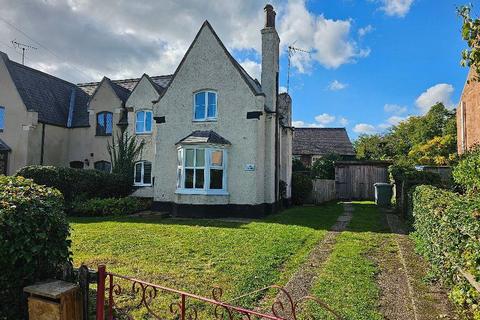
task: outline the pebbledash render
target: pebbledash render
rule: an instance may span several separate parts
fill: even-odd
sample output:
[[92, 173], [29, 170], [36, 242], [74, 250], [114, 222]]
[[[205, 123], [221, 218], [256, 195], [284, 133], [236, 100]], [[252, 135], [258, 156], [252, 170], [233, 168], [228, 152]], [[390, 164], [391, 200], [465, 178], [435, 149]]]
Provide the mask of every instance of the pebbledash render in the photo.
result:
[[170, 211], [174, 216], [199, 217], [220, 217], [225, 216], [260, 217], [277, 210], [291, 198], [291, 172], [292, 150], [291, 99], [286, 93], [278, 94], [279, 57], [279, 37], [275, 28], [275, 11], [269, 4], [265, 8], [265, 27], [261, 30], [262, 44], [262, 67], [261, 82], [251, 77], [229, 53], [209, 23], [205, 21], [173, 75], [153, 76], [144, 75], [138, 79], [111, 80], [105, 77], [102, 81], [75, 85], [60, 79], [9, 60], [5, 53], [0, 56], [0, 173], [11, 174], [25, 165], [34, 164], [52, 165], [109, 171], [111, 167], [106, 145], [119, 132], [126, 131], [145, 141], [146, 145], [135, 167], [135, 196], [153, 198], [155, 210]]

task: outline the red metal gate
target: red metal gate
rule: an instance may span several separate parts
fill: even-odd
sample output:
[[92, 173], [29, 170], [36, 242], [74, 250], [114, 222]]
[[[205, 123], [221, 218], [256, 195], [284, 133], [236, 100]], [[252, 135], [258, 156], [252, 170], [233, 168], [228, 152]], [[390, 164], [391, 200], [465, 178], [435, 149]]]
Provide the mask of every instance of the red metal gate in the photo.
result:
[[[118, 274], [107, 272], [105, 265], [98, 265], [98, 274], [96, 316], [96, 320], [105, 320], [105, 316], [110, 320], [119, 318], [134, 319], [129, 313], [135, 309], [145, 308], [149, 316], [155, 319], [166, 319], [151, 307], [155, 298], [167, 294], [173, 295], [176, 301], [170, 304], [165, 312], [175, 319], [187, 320], [195, 320], [199, 319], [198, 302], [211, 308], [208, 319], [225, 319], [229, 320], [244, 319], [297, 320], [303, 304], [311, 302], [332, 315], [337, 319], [342, 319], [340, 315], [319, 299], [308, 295], [295, 302], [285, 289], [279, 286], [271, 286], [255, 291], [255, 293], [272, 289], [276, 289], [284, 295], [284, 299], [273, 303], [270, 314], [235, 306], [221, 300], [223, 292], [221, 288], [213, 288], [212, 293], [212, 298], [208, 298], [182, 291], [161, 286]], [[124, 297], [138, 298], [136, 303], [131, 307], [119, 311], [115, 298]], [[107, 301], [104, 299], [107, 291]], [[306, 316], [310, 319], [315, 318]]]

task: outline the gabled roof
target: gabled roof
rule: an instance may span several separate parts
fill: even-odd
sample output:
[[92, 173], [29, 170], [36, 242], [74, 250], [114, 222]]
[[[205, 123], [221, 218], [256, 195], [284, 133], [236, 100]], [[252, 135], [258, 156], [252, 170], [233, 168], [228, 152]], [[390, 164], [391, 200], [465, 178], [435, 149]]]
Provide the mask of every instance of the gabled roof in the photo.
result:
[[0, 139], [0, 151], [6, 152], [4, 151], [10, 152], [11, 150], [11, 149], [4, 141]]
[[160, 96], [158, 102], [168, 90], [169, 86], [174, 80], [176, 76], [181, 68], [194, 45], [197, 41], [201, 33], [204, 28], [208, 28], [212, 33], [227, 56], [234, 66], [238, 71], [245, 82], [252, 91], [254, 95], [265, 95], [262, 91], [261, 86], [258, 80], [252, 78], [243, 68], [233, 57], [226, 48], [208, 21], [206, 19], [202, 26], [196, 35], [193, 41], [189, 47], [175, 71], [166, 89]]
[[[136, 86], [141, 78], [132, 78], [130, 79], [111, 80], [111, 82], [131, 91], [133, 91]], [[159, 76], [149, 76], [150, 80], [157, 85], [158, 88], [162, 88], [163, 91], [166, 88], [170, 81], [173, 75], [161, 75]], [[83, 91], [89, 95], [93, 95], [97, 87], [99, 86], [100, 82], [92, 82], [88, 83], [81, 83], [76, 85], [83, 90]]]
[[230, 145], [231, 143], [226, 139], [220, 136], [220, 135], [213, 131], [202, 131], [198, 130], [191, 133], [191, 134], [177, 142], [176, 145], [181, 144], [211, 144]]
[[60, 126], [67, 126], [69, 110], [71, 101], [73, 101], [73, 117], [71, 123], [73, 127], [81, 127], [89, 125], [87, 107], [88, 96], [74, 84], [32, 68], [20, 64], [10, 60], [4, 53], [1, 57], [5, 63], [20, 96], [28, 111], [33, 111], [38, 113], [38, 118], [39, 122]]
[[102, 81], [98, 84], [93, 92], [90, 96], [89, 98], [89, 102], [91, 101], [98, 91], [103, 83], [105, 83], [109, 85], [112, 89], [117, 97], [123, 102], [121, 103], [125, 103], [129, 96], [131, 92], [131, 91], [115, 83], [107, 77], [103, 77]]
[[335, 153], [341, 155], [355, 156], [355, 151], [345, 128], [295, 128], [293, 135], [293, 149], [292, 153], [295, 155], [325, 155], [331, 153]]

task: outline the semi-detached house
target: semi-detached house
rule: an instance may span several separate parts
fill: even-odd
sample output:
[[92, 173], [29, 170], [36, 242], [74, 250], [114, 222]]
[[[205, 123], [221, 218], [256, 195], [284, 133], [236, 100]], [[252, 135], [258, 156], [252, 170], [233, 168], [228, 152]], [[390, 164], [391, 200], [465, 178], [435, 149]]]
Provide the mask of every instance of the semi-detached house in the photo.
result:
[[291, 196], [291, 169], [292, 149], [291, 100], [288, 94], [278, 92], [279, 58], [279, 37], [275, 27], [275, 10], [268, 4], [265, 8], [265, 27], [261, 30], [262, 44], [262, 72], [260, 81], [252, 78], [230, 54], [208, 21], [203, 24], [173, 75], [153, 76], [144, 75], [138, 79], [111, 80], [105, 77], [102, 81], [76, 85], [12, 61], [4, 53], [0, 53], [0, 170], [7, 175], [26, 165], [35, 164], [63, 166], [110, 171], [111, 167], [106, 145], [115, 133], [125, 130], [145, 141], [146, 145], [134, 170], [135, 196], [153, 197], [155, 209], [169, 211], [178, 216], [261, 216], [277, 210], [282, 201], [287, 202]]

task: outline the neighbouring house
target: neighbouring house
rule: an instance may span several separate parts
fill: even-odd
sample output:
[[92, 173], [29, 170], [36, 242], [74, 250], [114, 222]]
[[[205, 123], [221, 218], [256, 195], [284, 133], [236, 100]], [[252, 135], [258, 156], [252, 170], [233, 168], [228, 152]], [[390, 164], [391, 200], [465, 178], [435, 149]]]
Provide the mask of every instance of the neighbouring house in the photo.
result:
[[468, 75], [461, 97], [460, 102], [456, 111], [457, 127], [457, 145], [458, 153], [462, 154], [474, 146], [480, 143], [480, 83], [475, 78], [475, 72], [471, 69]]
[[262, 65], [261, 82], [252, 78], [230, 54], [208, 21], [205, 21], [173, 75], [153, 76], [144, 75], [137, 79], [114, 80], [104, 77], [102, 81], [76, 85], [12, 61], [4, 53], [0, 56], [0, 173], [12, 174], [25, 165], [39, 164], [111, 171], [111, 165], [106, 145], [117, 133], [126, 131], [144, 141], [146, 146], [135, 166], [133, 184], [137, 187], [134, 195], [153, 198], [155, 209], [169, 211], [178, 216], [250, 216], [259, 217], [276, 210], [291, 197], [291, 168], [292, 156], [291, 97], [278, 91], [279, 57], [279, 37], [275, 27], [275, 10], [268, 4], [265, 8], [265, 27], [261, 30], [262, 44]]
[[356, 154], [347, 132], [345, 128], [295, 128], [293, 135], [293, 151], [292, 149], [293, 158], [301, 161], [305, 166], [310, 167], [317, 160], [328, 154], [337, 154], [341, 156], [346, 160], [350, 159], [353, 160]]

